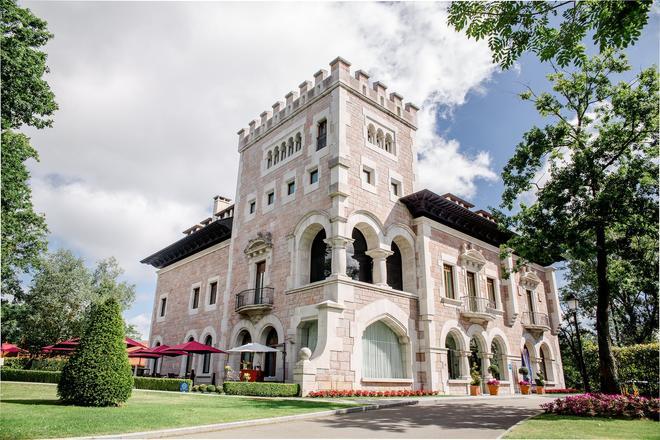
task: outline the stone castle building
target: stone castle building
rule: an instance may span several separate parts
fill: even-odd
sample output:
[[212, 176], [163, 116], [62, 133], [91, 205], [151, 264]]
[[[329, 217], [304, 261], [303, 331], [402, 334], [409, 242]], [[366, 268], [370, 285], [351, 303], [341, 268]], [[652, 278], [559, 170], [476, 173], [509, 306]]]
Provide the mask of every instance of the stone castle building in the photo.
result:
[[298, 381], [305, 391], [331, 389], [431, 389], [454, 394], [467, 394], [471, 366], [476, 364], [484, 379], [489, 379], [488, 365], [499, 366], [502, 394], [518, 391], [518, 368], [524, 364], [535, 373], [543, 370], [549, 387], [564, 387], [557, 334], [560, 312], [553, 268], [530, 264], [507, 279], [500, 274], [514, 267], [516, 256], [500, 261], [499, 247], [507, 238], [488, 213], [451, 194], [439, 195], [417, 186], [415, 137], [418, 108], [360, 70], [351, 75], [349, 62], [339, 57], [330, 63], [330, 72], [322, 70], [263, 113], [238, 132], [239, 169], [235, 202], [223, 197], [215, 197], [213, 216], [184, 231], [185, 237], [142, 260], [158, 269], [151, 328], [151, 345], [172, 345], [195, 340], [225, 349], [252, 342], [278, 347], [280, 353], [165, 358], [154, 367], [162, 373], [182, 373], [193, 368], [199, 380], [223, 375], [225, 362], [238, 369], [240, 364], [261, 368], [267, 380]]

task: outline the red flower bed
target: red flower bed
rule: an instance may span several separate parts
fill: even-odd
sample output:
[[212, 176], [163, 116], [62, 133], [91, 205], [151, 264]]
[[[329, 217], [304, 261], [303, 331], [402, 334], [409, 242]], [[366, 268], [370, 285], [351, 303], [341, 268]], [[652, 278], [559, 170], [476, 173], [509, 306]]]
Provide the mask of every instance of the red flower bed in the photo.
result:
[[581, 392], [577, 389], [573, 388], [553, 388], [551, 389], [545, 389], [545, 393], [548, 394], [572, 394]]
[[308, 394], [308, 397], [338, 398], [345, 397], [408, 397], [427, 396], [438, 395], [439, 391], [425, 390], [387, 390], [383, 391], [361, 390], [323, 390], [319, 391], [313, 391]]
[[659, 420], [660, 408], [660, 399], [626, 395], [611, 395], [596, 393], [592, 394], [584, 394], [557, 399], [554, 401], [540, 405], [548, 413], [588, 417], [607, 417], [630, 418], [636, 419], [643, 418], [655, 420]]

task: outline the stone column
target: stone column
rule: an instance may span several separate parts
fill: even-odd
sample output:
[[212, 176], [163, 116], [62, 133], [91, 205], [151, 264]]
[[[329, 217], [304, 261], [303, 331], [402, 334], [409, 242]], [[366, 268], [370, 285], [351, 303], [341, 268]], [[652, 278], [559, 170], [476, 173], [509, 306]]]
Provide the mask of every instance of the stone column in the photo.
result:
[[331, 275], [335, 275], [346, 276], [346, 247], [348, 244], [353, 242], [353, 239], [338, 235], [324, 240], [326, 244], [330, 246], [332, 250], [332, 256]]
[[492, 353], [481, 353], [481, 357], [482, 365], [481, 363], [483, 381], [486, 382], [491, 379], [493, 379], [493, 378], [492, 374], [487, 370], [490, 366], [493, 355]]
[[316, 379], [315, 368], [312, 367], [309, 359], [312, 354], [310, 348], [304, 347], [299, 351], [298, 356], [299, 360], [295, 365], [293, 372], [293, 382], [300, 385], [300, 395], [303, 397], [307, 396], [310, 392], [315, 390], [316, 386]]
[[461, 358], [460, 361], [461, 365], [462, 379], [466, 379], [469, 380], [471, 379], [470, 372], [470, 367], [469, 358], [471, 354], [471, 351], [467, 351], [461, 350], [460, 353]]
[[376, 249], [369, 250], [365, 253], [373, 259], [373, 283], [376, 285], [385, 287], [387, 284], [387, 270], [386, 261], [387, 257], [393, 254], [392, 251], [379, 248], [374, 248]]

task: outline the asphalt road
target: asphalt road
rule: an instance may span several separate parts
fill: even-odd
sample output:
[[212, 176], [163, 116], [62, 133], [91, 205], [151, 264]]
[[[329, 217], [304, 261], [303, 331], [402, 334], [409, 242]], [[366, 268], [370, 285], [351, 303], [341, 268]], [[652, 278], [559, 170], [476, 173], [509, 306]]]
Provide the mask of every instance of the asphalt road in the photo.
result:
[[342, 415], [257, 426], [236, 428], [176, 437], [183, 438], [238, 438], [242, 439], [263, 438], [275, 439], [290, 438], [486, 438], [497, 438], [516, 423], [530, 416], [540, 413], [539, 404], [549, 400], [543, 397], [527, 396], [526, 397], [508, 398], [472, 399], [468, 398], [427, 401], [422, 401], [417, 405], [397, 407]]

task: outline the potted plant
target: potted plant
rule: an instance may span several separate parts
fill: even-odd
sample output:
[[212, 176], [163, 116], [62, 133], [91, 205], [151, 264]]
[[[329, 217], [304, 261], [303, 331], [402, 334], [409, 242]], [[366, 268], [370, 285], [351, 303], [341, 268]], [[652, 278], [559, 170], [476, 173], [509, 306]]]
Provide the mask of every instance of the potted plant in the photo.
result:
[[520, 380], [519, 383], [521, 391], [521, 393], [525, 395], [530, 394], [531, 384], [531, 383], [528, 378], [529, 371], [530, 370], [526, 367], [523, 366], [518, 369], [518, 371], [522, 376], [523, 374], [523, 380]]
[[494, 379], [500, 379], [500, 372], [498, 366], [494, 364], [491, 364], [488, 368], [489, 373], [492, 375]]
[[537, 373], [537, 377], [535, 380], [536, 386], [536, 390], [537, 394], [545, 394], [545, 390], [544, 388], [545, 384], [545, 380], [544, 376], [541, 371]]
[[482, 379], [476, 365], [471, 368], [471, 372], [470, 395], [472, 396], [476, 396], [480, 395], [480, 388]]
[[487, 384], [490, 396], [491, 395], [498, 395], [499, 391], [500, 381], [497, 379], [492, 379], [487, 382]]

